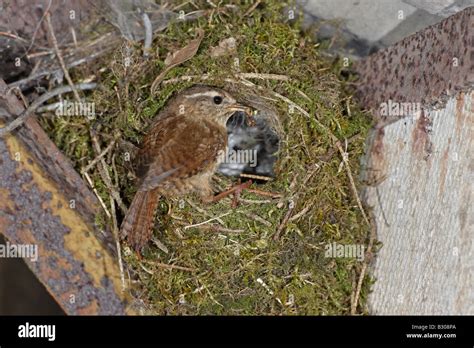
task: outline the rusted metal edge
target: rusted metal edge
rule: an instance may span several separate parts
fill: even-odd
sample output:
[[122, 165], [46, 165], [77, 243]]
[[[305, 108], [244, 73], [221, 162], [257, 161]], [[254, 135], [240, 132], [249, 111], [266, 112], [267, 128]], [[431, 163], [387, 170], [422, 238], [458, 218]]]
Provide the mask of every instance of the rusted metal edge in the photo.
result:
[[[133, 313], [128, 308], [126, 296], [122, 289], [118, 264], [114, 255], [114, 248], [110, 231], [101, 231], [95, 224], [95, 218], [100, 209], [97, 199], [88, 189], [69, 161], [47, 136], [34, 118], [30, 117], [20, 128], [4, 138], [0, 138], [0, 233], [4, 234], [11, 245], [30, 245], [38, 247], [38, 258], [36, 262], [25, 258], [26, 263], [67, 314], [99, 314], [108, 315]], [[1, 79], [0, 82], [0, 109], [6, 110], [9, 115], [19, 115], [25, 108]], [[11, 118], [0, 115], [0, 123], [7, 123]]]
[[474, 83], [474, 38], [473, 21], [474, 7], [469, 7], [438, 23], [407, 37], [399, 42], [368, 57], [356, 63], [354, 68], [359, 75], [359, 79], [356, 89], [356, 96], [362, 106], [371, 111], [378, 119], [383, 119], [381, 112], [381, 104], [391, 102], [402, 103], [420, 103], [422, 107], [440, 107], [444, 105], [448, 97], [469, 89]]
[[[362, 161], [368, 169], [361, 172], [362, 179], [372, 183], [381, 179], [382, 174], [379, 169], [385, 166], [384, 147], [384, 126], [400, 120], [407, 116], [414, 116], [419, 124], [419, 129], [424, 129], [424, 123], [431, 122], [425, 118], [425, 111], [432, 108], [442, 108], [450, 97], [473, 89], [474, 81], [474, 40], [473, 21], [474, 7], [469, 7], [438, 23], [407, 37], [393, 45], [357, 62], [354, 67], [359, 76], [356, 86], [355, 96], [361, 106], [372, 113], [376, 121], [375, 127], [369, 135], [367, 141], [368, 151]], [[391, 104], [399, 107], [399, 115], [384, 115], [383, 106], [391, 108]], [[404, 103], [411, 107], [407, 110], [402, 108]], [[426, 142], [430, 142], [429, 137]]]

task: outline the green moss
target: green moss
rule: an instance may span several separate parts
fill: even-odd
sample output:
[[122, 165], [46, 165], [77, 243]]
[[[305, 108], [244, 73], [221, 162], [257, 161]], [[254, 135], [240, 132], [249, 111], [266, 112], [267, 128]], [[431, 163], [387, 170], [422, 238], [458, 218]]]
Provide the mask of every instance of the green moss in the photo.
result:
[[[169, 249], [167, 254], [152, 243], [140, 260], [123, 244], [125, 261], [135, 282], [131, 290], [133, 295], [145, 303], [147, 314], [234, 314], [243, 315], [282, 314], [348, 314], [362, 263], [351, 258], [324, 258], [325, 247], [328, 243], [353, 244], [367, 244], [370, 228], [366, 225], [354, 199], [345, 170], [340, 166], [341, 160], [325, 127], [341, 140], [358, 135], [348, 145], [349, 161], [355, 177], [359, 170], [359, 158], [363, 154], [365, 137], [370, 126], [370, 119], [359, 110], [345, 90], [345, 83], [340, 74], [342, 66], [339, 60], [331, 61], [322, 58], [310, 35], [299, 31], [298, 25], [285, 23], [284, 5], [273, 2], [259, 5], [248, 18], [241, 15], [252, 5], [247, 2], [234, 14], [229, 8], [220, 14], [185, 23], [176, 22], [155, 38], [153, 48], [159, 47], [159, 59], [142, 60], [140, 44], [130, 47], [132, 65], [125, 69], [123, 61], [125, 46], [101, 60], [98, 68], [107, 67], [99, 77], [102, 87], [91, 94], [90, 99], [96, 103], [97, 118], [89, 123], [84, 119], [43, 119], [43, 124], [57, 144], [72, 160], [79, 170], [96, 156], [92, 149], [89, 128], [94, 126], [104, 149], [115, 132], [120, 131], [121, 139], [138, 145], [151, 120], [172, 94], [201, 80], [162, 83], [157, 95], [150, 95], [150, 84], [163, 68], [166, 54], [182, 47], [194, 38], [194, 27], [204, 28], [205, 37], [196, 56], [168, 73], [165, 80], [188, 75], [197, 76], [210, 75], [206, 83], [240, 90], [243, 86], [226, 84], [225, 78], [235, 78], [235, 58], [239, 59], [241, 72], [281, 74], [288, 76], [289, 81], [253, 80], [260, 88], [252, 91], [272, 99], [271, 104], [278, 112], [283, 128], [276, 179], [258, 188], [262, 190], [281, 193], [283, 197], [263, 204], [241, 203], [237, 209], [230, 209], [231, 198], [212, 205], [204, 205], [193, 195], [162, 201], [158, 212], [155, 236]], [[131, 202], [135, 189], [122, 147], [117, 146], [105, 159], [110, 166], [114, 154], [118, 179], [116, 185], [125, 201]], [[237, 40], [237, 53], [216, 58], [209, 57], [209, 49], [231, 35]], [[272, 238], [287, 212], [290, 199], [296, 204], [292, 216], [302, 213], [300, 218], [289, 221], [277, 241]], [[109, 193], [97, 170], [93, 168], [89, 173], [100, 196], [109, 205]], [[185, 227], [220, 216], [225, 229], [243, 232], [220, 232], [205, 227], [218, 221], [191, 228]], [[290, 114], [289, 105], [273, 96], [271, 91], [281, 94], [310, 113], [310, 119], [296, 110]], [[358, 313], [363, 313], [371, 280], [365, 278]], [[231, 186], [235, 180], [217, 175], [215, 185], [221, 190]], [[156, 266], [153, 261], [193, 268], [193, 272]], [[244, 191], [242, 198], [249, 200], [269, 199]], [[248, 215], [255, 214], [269, 223], [264, 224]], [[182, 10], [191, 10], [189, 3]], [[110, 169], [111, 178], [116, 174]]]

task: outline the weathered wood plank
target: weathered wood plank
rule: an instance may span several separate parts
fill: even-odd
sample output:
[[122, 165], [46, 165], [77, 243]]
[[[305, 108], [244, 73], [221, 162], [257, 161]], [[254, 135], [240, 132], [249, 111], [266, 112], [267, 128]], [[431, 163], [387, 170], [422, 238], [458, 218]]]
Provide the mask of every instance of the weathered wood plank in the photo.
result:
[[374, 175], [387, 177], [377, 186], [367, 188], [365, 192], [367, 203], [372, 206], [376, 222], [378, 239], [384, 244], [377, 256], [373, 271], [376, 280], [369, 301], [372, 314], [474, 314], [474, 259], [473, 156], [473, 104], [474, 92], [469, 92], [450, 99], [444, 109], [426, 112], [418, 118], [411, 117], [385, 127], [383, 136], [379, 135], [377, 140], [379, 155], [373, 156], [368, 164]]

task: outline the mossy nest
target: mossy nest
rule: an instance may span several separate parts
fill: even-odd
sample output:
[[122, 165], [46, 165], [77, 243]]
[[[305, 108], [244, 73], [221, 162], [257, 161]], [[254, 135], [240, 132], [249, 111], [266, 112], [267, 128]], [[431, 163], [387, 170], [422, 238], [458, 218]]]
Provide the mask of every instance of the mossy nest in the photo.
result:
[[[346, 82], [342, 77], [342, 61], [322, 57], [324, 43], [315, 43], [313, 33], [301, 32], [299, 24], [288, 22], [284, 4], [261, 4], [245, 15], [253, 5], [230, 6], [220, 5], [216, 10], [207, 3], [202, 6], [213, 13], [192, 22], [175, 22], [154, 38], [151, 57], [142, 59], [142, 45], [125, 44], [88, 71], [76, 69], [75, 76], [83, 76], [91, 71], [100, 71], [101, 88], [93, 92], [88, 100], [94, 102], [97, 116], [93, 121], [76, 118], [45, 118], [41, 122], [80, 171], [97, 156], [92, 144], [90, 129], [94, 129], [102, 149], [106, 148], [114, 138], [119, 140], [104, 157], [112, 181], [126, 204], [131, 202], [136, 189], [128, 159], [127, 142], [138, 146], [152, 119], [173, 93], [196, 83], [203, 83], [229, 89], [254, 105], [259, 111], [258, 117], [265, 117], [280, 136], [274, 179], [257, 186], [259, 190], [279, 194], [272, 197], [243, 191], [237, 208], [231, 208], [232, 197], [207, 206], [194, 195], [161, 201], [156, 217], [154, 240], [139, 259], [124, 242], [121, 246], [130, 293], [145, 314], [216, 314], [239, 315], [286, 314], [350, 314], [352, 305], [358, 313], [366, 313], [365, 302], [371, 280], [364, 276], [359, 296], [359, 306], [354, 306], [357, 286], [363, 263], [354, 258], [325, 258], [326, 245], [331, 243], [367, 245], [370, 233], [354, 194], [342, 158], [335, 143], [336, 137], [348, 155], [348, 163], [353, 175], [357, 179], [366, 135], [370, 125], [369, 117], [357, 109], [345, 88]], [[196, 37], [196, 28], [203, 28], [205, 35], [196, 56], [168, 72], [154, 94], [149, 93], [152, 82], [163, 70], [166, 55], [183, 47]], [[111, 198], [98, 168], [94, 167], [88, 173], [95, 190], [110, 211]], [[215, 189], [221, 191], [235, 184], [236, 178], [216, 174]], [[209, 53], [226, 38], [235, 38], [235, 47], [219, 55]], [[112, 225], [113, 221], [105, 215], [97, 220]], [[124, 215], [116, 208], [117, 223]]]

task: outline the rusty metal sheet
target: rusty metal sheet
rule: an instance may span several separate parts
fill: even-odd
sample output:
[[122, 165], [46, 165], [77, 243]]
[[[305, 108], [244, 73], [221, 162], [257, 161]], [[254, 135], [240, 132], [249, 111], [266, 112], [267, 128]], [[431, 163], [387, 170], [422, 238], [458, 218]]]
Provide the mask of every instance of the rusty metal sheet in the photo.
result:
[[[23, 126], [4, 138], [0, 138], [0, 233], [4, 234], [10, 243], [18, 245], [37, 245], [39, 257], [36, 262], [26, 259], [27, 264], [67, 314], [119, 314], [132, 313], [127, 308], [127, 301], [121, 285], [118, 262], [114, 256], [114, 248], [110, 231], [101, 231], [94, 225], [95, 217], [100, 208], [96, 198], [87, 188], [66, 157], [60, 152], [43, 131], [35, 119], [29, 118]], [[19, 114], [24, 108], [4, 82], [0, 80], [0, 108], [14, 115]], [[1, 123], [9, 122], [4, 116], [0, 116]], [[71, 206], [71, 199], [75, 204]]]
[[380, 104], [391, 100], [400, 103], [404, 102], [419, 103], [426, 107], [437, 104], [441, 106], [450, 97], [461, 91], [467, 91], [474, 83], [474, 7], [470, 7], [434, 25], [429, 27], [404, 39], [396, 44], [380, 51], [356, 63], [355, 68], [360, 77], [358, 82], [356, 95], [362, 105], [373, 112], [375, 116], [380, 116]]

